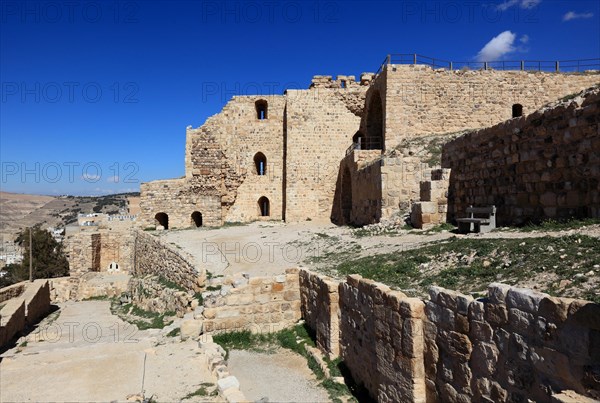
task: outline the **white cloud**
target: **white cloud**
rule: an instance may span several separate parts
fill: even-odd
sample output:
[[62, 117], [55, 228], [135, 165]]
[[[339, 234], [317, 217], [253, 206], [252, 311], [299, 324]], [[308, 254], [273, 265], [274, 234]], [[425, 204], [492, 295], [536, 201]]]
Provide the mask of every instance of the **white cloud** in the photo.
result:
[[594, 14], [590, 12], [584, 13], [577, 13], [573, 11], [568, 11], [563, 17], [563, 21], [568, 21], [576, 19], [585, 19], [592, 18]]
[[529, 40], [529, 36], [525, 34], [526, 35], [522, 35], [519, 39], [519, 41], [523, 44], [527, 44]]
[[516, 49], [513, 45], [516, 38], [516, 34], [509, 31], [504, 31], [489, 41], [478, 53], [476, 59], [479, 61], [494, 61], [498, 60], [503, 56], [516, 50]]
[[530, 9], [536, 7], [543, 0], [507, 0], [502, 3], [497, 5], [496, 8], [499, 10], [504, 11], [514, 6], [517, 6], [523, 9]]

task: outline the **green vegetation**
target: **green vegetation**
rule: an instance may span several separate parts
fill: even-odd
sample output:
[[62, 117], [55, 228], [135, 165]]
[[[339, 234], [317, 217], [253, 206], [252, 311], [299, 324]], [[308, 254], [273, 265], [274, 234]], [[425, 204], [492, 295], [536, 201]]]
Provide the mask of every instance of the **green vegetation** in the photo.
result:
[[206, 291], [217, 291], [221, 290], [222, 286], [221, 285], [218, 285], [214, 286], [208, 286], [206, 287]]
[[[49, 232], [38, 225], [32, 228], [32, 233], [33, 279], [62, 277], [69, 275], [69, 265], [65, 254], [63, 251], [63, 245], [55, 240]], [[29, 279], [30, 246], [29, 241], [29, 229], [23, 229], [16, 238], [15, 242], [24, 248], [24, 255], [22, 263], [8, 265], [4, 269], [8, 274], [0, 278], [0, 288], [4, 287]]]
[[531, 223], [519, 229], [520, 232], [543, 231], [558, 231], [565, 230], [576, 229], [591, 225], [595, 225], [600, 224], [600, 219], [594, 218], [587, 218], [583, 219], [557, 220], [548, 219], [537, 225]]
[[183, 400], [190, 399], [194, 397], [216, 396], [219, 394], [215, 385], [211, 383], [202, 383], [199, 388], [195, 391], [188, 394], [181, 399]]
[[161, 329], [170, 324], [171, 322], [165, 320], [166, 317], [171, 317], [175, 316], [175, 312], [158, 313], [144, 310], [133, 304], [120, 304], [117, 299], [113, 299], [111, 305], [111, 312], [126, 322], [136, 325], [140, 331], [153, 328]]
[[[226, 359], [231, 349], [265, 352], [274, 351], [278, 348], [283, 348], [288, 349], [304, 357], [307, 361], [307, 365], [321, 382], [321, 386], [325, 388], [333, 401], [340, 401], [341, 396], [347, 401], [356, 401], [352, 396], [350, 389], [345, 385], [334, 382], [331, 378], [326, 378], [325, 374], [314, 357], [308, 352], [305, 346], [315, 347], [314, 336], [309, 328], [305, 325], [296, 325], [295, 327], [282, 330], [276, 333], [258, 334], [254, 334], [249, 331], [238, 331], [220, 334], [213, 336], [214, 342], [222, 346], [226, 352]], [[332, 361], [324, 358], [330, 369], [333, 366], [338, 366], [340, 360]], [[332, 376], [339, 376], [340, 372], [336, 367], [335, 371], [331, 372]]]
[[164, 277], [159, 275], [158, 277], [157, 275], [157, 280], [160, 284], [166, 288], [173, 289], [181, 291], [187, 291], [185, 288], [174, 282]]
[[[329, 269], [330, 274], [340, 276], [357, 273], [365, 277], [405, 290], [408, 294], [425, 295], [429, 286], [436, 285], [456, 290], [465, 293], [476, 292], [486, 288], [490, 282], [499, 281], [515, 285], [524, 281], [532, 281], [552, 295], [595, 299], [599, 297], [600, 274], [598, 268], [594, 268], [600, 261], [600, 251], [597, 238], [581, 235], [562, 236], [521, 239], [496, 239], [492, 240], [456, 238], [435, 242], [418, 249], [383, 254], [347, 260]], [[559, 288], [555, 285], [561, 280], [573, 281], [576, 275], [580, 283], [573, 282], [570, 287]], [[592, 276], [585, 275], [591, 270], [595, 270]], [[582, 288], [582, 283], [588, 283]]]
[[180, 335], [181, 333], [180, 328], [178, 327], [169, 332], [166, 336], [169, 337], [176, 337]]

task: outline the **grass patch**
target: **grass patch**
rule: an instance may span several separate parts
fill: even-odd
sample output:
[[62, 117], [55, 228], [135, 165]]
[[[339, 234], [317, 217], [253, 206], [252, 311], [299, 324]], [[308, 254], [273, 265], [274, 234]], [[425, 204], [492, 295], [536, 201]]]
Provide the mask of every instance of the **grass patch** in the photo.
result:
[[[546, 237], [522, 239], [497, 239], [491, 240], [456, 238], [435, 242], [418, 249], [376, 255], [345, 261], [326, 270], [328, 274], [343, 277], [354, 273], [405, 290], [414, 290], [416, 295], [426, 295], [428, 289], [432, 284], [466, 293], [476, 292], [486, 288], [490, 282], [499, 281], [514, 285], [535, 279], [537, 284], [543, 287], [564, 279], [572, 281], [576, 274], [583, 274], [593, 269], [596, 273], [589, 278], [586, 287], [600, 283], [600, 273], [594, 267], [600, 260], [600, 250], [597, 238], [581, 235], [571, 235], [560, 237]], [[558, 296], [582, 298], [585, 288], [573, 283], [573, 287], [551, 291]], [[543, 283], [546, 277], [549, 284]]]
[[162, 276], [157, 276], [157, 280], [160, 284], [166, 288], [173, 289], [181, 291], [187, 291], [185, 288], [174, 282]]
[[537, 225], [532, 223], [520, 228], [519, 231], [523, 232], [542, 231], [560, 231], [574, 229], [578, 229], [587, 226], [600, 224], [600, 219], [592, 218], [587, 218], [585, 219], [555, 220], [550, 219], [544, 221]]
[[218, 285], [214, 286], [208, 286], [206, 287], [206, 291], [217, 291], [221, 290], [222, 286], [221, 285]]
[[215, 385], [211, 383], [202, 383], [199, 388], [183, 397], [182, 400], [186, 400], [195, 397], [217, 396], [218, 392]]
[[120, 304], [118, 300], [113, 299], [111, 305], [111, 312], [126, 322], [136, 325], [140, 331], [153, 328], [161, 329], [170, 324], [170, 321], [165, 321], [165, 318], [169, 316], [175, 316], [174, 312], [169, 311], [162, 313], [158, 313], [144, 310], [131, 303], [127, 304]]
[[107, 301], [111, 299], [109, 297], [105, 295], [100, 295], [102, 296], [93, 296], [82, 300], [85, 301]]
[[180, 335], [181, 333], [180, 329], [179, 327], [170, 331], [166, 336], [169, 337], [176, 337]]

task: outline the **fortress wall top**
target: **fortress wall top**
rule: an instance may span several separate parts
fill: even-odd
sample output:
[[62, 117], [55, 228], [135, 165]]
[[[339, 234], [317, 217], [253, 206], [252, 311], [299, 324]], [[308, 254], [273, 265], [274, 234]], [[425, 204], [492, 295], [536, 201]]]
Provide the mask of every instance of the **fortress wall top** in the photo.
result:
[[[454, 132], [470, 128], [481, 128], [490, 126], [513, 117], [513, 105], [517, 104], [521, 105], [523, 114], [528, 114], [548, 103], [582, 90], [600, 82], [600, 74], [591, 73], [575, 74], [522, 71], [508, 71], [480, 70], [476, 71], [436, 70], [424, 65], [387, 65], [371, 87], [370, 92], [377, 90], [381, 92], [384, 110], [383, 117], [386, 148], [393, 147], [404, 137], [428, 134], [438, 134]], [[371, 107], [368, 99], [367, 108]]]

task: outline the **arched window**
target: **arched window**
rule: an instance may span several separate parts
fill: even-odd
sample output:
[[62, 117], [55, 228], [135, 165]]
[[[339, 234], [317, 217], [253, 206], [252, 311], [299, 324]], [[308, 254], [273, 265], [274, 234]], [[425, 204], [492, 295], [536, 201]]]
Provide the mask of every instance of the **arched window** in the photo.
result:
[[264, 217], [266, 216], [270, 216], [270, 203], [268, 198], [263, 196], [258, 200], [259, 212], [260, 210], [260, 215]]
[[267, 165], [267, 161], [266, 157], [263, 153], [259, 152], [255, 154], [254, 158], [254, 162], [256, 170], [257, 175], [265, 175], [266, 173]]
[[155, 214], [155, 219], [161, 227], [162, 226], [165, 230], [168, 229], [168, 223], [169, 219], [167, 214], [163, 212], [162, 212]]
[[202, 215], [200, 212], [196, 211], [195, 211], [191, 214], [192, 224], [196, 227], [201, 227], [202, 225]]
[[268, 117], [268, 104], [266, 100], [257, 100], [255, 103], [256, 111], [257, 115], [257, 119], [262, 120], [266, 120]]
[[512, 117], [514, 118], [519, 117], [523, 115], [523, 106], [520, 104], [513, 104], [512, 109]]

